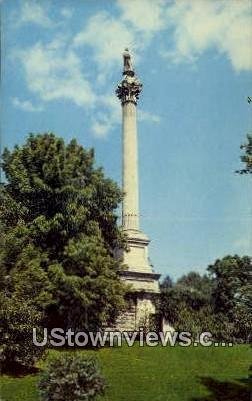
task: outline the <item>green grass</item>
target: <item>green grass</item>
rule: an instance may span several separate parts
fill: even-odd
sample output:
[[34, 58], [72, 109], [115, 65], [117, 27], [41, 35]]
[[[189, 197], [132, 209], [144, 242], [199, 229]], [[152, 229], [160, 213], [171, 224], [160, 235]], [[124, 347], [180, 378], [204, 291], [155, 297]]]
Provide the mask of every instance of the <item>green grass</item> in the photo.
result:
[[[246, 380], [248, 376], [248, 368], [251, 363], [251, 349], [245, 345], [235, 346], [231, 348], [207, 348], [157, 347], [153, 348], [135, 346], [131, 348], [125, 347], [119, 348], [104, 348], [98, 351], [79, 351], [88, 354], [95, 354], [100, 361], [103, 373], [107, 380], [108, 386], [106, 394], [101, 400], [105, 401], [249, 401], [249, 392]], [[1, 377], [1, 393], [3, 401], [38, 401], [39, 397], [36, 388], [38, 375], [30, 375], [20, 378], [14, 378], [7, 376]]]

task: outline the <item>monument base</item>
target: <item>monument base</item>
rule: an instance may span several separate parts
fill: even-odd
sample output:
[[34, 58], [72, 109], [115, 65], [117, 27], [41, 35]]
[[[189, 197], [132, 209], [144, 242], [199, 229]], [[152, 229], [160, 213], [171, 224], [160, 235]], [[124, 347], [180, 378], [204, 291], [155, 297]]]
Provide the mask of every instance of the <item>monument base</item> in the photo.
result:
[[131, 288], [126, 297], [128, 307], [118, 318], [112, 330], [125, 331], [138, 331], [141, 327], [146, 331], [153, 329], [156, 325], [157, 317], [156, 306], [160, 291], [159, 286], [159, 282], [160, 274], [155, 273], [149, 261], [148, 254], [148, 245], [150, 241], [146, 235], [140, 231], [136, 230], [125, 230], [127, 234], [127, 239], [128, 251], [123, 251], [123, 260], [128, 269], [120, 273], [121, 279], [127, 285]]

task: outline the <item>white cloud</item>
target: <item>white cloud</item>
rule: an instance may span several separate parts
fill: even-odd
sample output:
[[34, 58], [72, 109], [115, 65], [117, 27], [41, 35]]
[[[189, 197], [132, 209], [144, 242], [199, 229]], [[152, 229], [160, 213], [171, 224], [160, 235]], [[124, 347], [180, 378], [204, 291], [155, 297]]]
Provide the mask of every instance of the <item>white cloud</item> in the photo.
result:
[[136, 43], [136, 38], [134, 32], [127, 27], [120, 19], [114, 18], [104, 12], [102, 12], [95, 15], [89, 19], [87, 26], [85, 26], [83, 30], [78, 33], [74, 39], [75, 46], [81, 46], [83, 45], [92, 47], [94, 54], [94, 59], [103, 70], [109, 69], [114, 63], [120, 64], [121, 60], [121, 56], [122, 52], [125, 47], [134, 48], [138, 47], [139, 43]]
[[117, 4], [121, 13], [116, 17], [112, 16], [105, 12], [100, 12], [90, 17], [86, 26], [74, 37], [74, 43], [76, 47], [81, 46], [88, 46], [92, 48], [95, 60], [99, 68], [104, 71], [101, 81], [103, 81], [109, 69], [114, 65], [120, 65], [121, 61], [121, 55], [125, 47], [130, 49], [136, 64], [141, 55], [141, 53], [149, 43], [154, 33], [165, 27], [165, 16], [164, 12], [165, 0], [118, 0]]
[[66, 18], [71, 18], [73, 15], [73, 9], [67, 7], [63, 7], [60, 12], [61, 12], [61, 15]]
[[138, 117], [139, 121], [145, 121], [158, 124], [159, 122], [160, 124], [161, 119], [159, 115], [149, 112], [139, 109], [138, 112]]
[[117, 125], [121, 123], [121, 108], [119, 100], [114, 95], [108, 94], [110, 95], [102, 95], [97, 98], [97, 109], [99, 110], [95, 115], [91, 124], [91, 130], [96, 137], [106, 137], [111, 130]]
[[[25, 78], [28, 89], [39, 97], [41, 101], [46, 102], [64, 99], [71, 101], [80, 107], [92, 108], [92, 113], [90, 113], [91, 123], [91, 130], [94, 135], [98, 137], [104, 137], [121, 121], [121, 110], [120, 103], [114, 94], [103, 94], [97, 95], [94, 91], [89, 82], [90, 78], [86, 77], [82, 71], [82, 61], [77, 55], [73, 48], [67, 46], [64, 40], [56, 38], [46, 45], [39, 42], [30, 48], [17, 52], [16, 56], [21, 63], [25, 74]], [[17, 98], [12, 102], [15, 106], [27, 111], [36, 111], [32, 109], [32, 105], [27, 102], [22, 102]]]
[[167, 9], [167, 15], [169, 19], [169, 23], [174, 29], [173, 37], [174, 41], [174, 47], [173, 51], [163, 52], [175, 62], [193, 61], [203, 53], [209, 49], [215, 49], [220, 53], [225, 54], [230, 60], [235, 70], [248, 70], [252, 68], [252, 61], [251, 40], [252, 36], [251, 13], [252, 8], [250, 0], [243, 0], [239, 1], [235, 0], [196, 0], [192, 1], [184, 0], [178, 0], [171, 7]]
[[67, 47], [62, 40], [56, 39], [49, 44], [45, 45], [38, 42], [33, 46], [25, 50], [18, 52], [17, 56], [20, 60], [25, 73], [26, 82], [29, 89], [32, 93], [36, 94], [44, 101], [49, 101], [61, 99], [69, 100], [80, 106], [92, 106], [95, 101], [95, 95], [88, 80], [82, 71], [82, 62], [73, 50]]
[[130, 22], [134, 26], [137, 31], [143, 31], [149, 35], [150, 34], [158, 31], [164, 28], [166, 24], [166, 17], [164, 12], [167, 1], [163, 0], [118, 0], [118, 4], [122, 11], [122, 19]]
[[31, 23], [39, 25], [45, 27], [50, 27], [54, 24], [53, 23], [49, 17], [47, 16], [46, 11], [40, 4], [34, 1], [27, 1], [23, 3], [22, 4], [19, 14], [17, 18], [18, 20], [18, 24]]
[[43, 107], [41, 106], [36, 106], [31, 103], [31, 101], [27, 100], [20, 100], [19, 98], [15, 97], [12, 100], [13, 105], [17, 108], [27, 112], [39, 112], [43, 110]]
[[173, 1], [163, 0], [118, 0], [117, 2], [120, 12], [119, 16], [114, 17], [105, 12], [100, 12], [92, 16], [85, 27], [73, 38], [76, 46], [89, 46], [93, 49], [94, 58], [99, 69], [104, 71], [100, 81], [104, 81], [107, 73], [112, 66], [117, 64], [119, 67], [120, 58], [123, 48], [127, 47], [136, 52], [135, 63], [142, 55], [143, 51], [150, 43], [151, 39], [162, 30], [164, 31], [161, 46], [165, 46], [164, 55], [174, 62], [194, 62], [207, 50], [214, 49], [228, 57], [236, 71], [252, 69], [252, 54], [250, 42], [252, 37], [251, 10], [252, 6], [250, 0], [177, 0]]

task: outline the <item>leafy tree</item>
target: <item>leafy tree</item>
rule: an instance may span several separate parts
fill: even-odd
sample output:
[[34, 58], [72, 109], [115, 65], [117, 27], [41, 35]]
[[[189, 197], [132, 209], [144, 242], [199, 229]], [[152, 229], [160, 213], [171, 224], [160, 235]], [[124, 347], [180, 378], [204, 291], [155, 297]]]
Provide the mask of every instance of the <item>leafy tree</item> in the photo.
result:
[[241, 155], [241, 161], [245, 164], [245, 168], [236, 172], [243, 174], [252, 174], [252, 135], [248, 133], [247, 138], [247, 143], [242, 145], [241, 144], [241, 149], [245, 150], [243, 155]]
[[240, 257], [236, 255], [234, 256], [227, 256], [220, 260], [218, 259], [214, 264], [209, 266], [208, 270], [213, 278], [215, 284], [212, 293], [212, 301], [215, 314], [221, 314], [227, 317], [230, 323], [234, 325], [233, 335], [236, 339], [246, 341], [251, 333], [252, 319], [252, 285], [251, 281], [252, 273], [252, 265], [251, 260], [248, 256]]
[[[251, 134], [247, 134], [247, 143], [240, 146], [241, 149], [244, 149], [244, 154], [240, 157], [242, 162], [245, 164], [245, 168], [241, 170], [236, 171], [237, 173], [242, 174], [251, 174], [252, 172], [252, 134], [250, 133]], [[252, 97], [248, 96], [247, 100], [250, 105], [252, 102], [251, 98]]]
[[173, 286], [173, 282], [170, 276], [168, 274], [163, 280], [161, 284], [160, 283], [160, 287], [163, 291], [165, 289], [172, 288]]
[[39, 383], [39, 388], [42, 401], [81, 401], [85, 400], [88, 401], [95, 400], [98, 395], [103, 395], [105, 388], [105, 382], [100, 373], [96, 359], [79, 355], [81, 354], [68, 354], [65, 353], [53, 358], [49, 361], [48, 365], [42, 374]]
[[5, 245], [0, 250], [1, 277], [8, 277], [8, 289], [10, 294], [14, 291], [18, 297], [45, 314], [46, 324], [50, 326], [94, 329], [115, 318], [123, 304], [124, 288], [118, 274], [121, 269], [121, 261], [114, 259], [114, 250], [118, 247], [124, 247], [124, 239], [117, 226], [116, 210], [123, 194], [113, 181], [105, 177], [102, 169], [94, 166], [94, 150], [86, 150], [73, 139], [68, 145], [61, 139], [50, 133], [35, 136], [31, 134], [23, 146], [4, 151], [2, 165], [7, 181], [0, 187], [0, 220], [2, 228], [0, 243]]
[[[202, 276], [195, 272], [191, 272], [187, 275], [185, 275], [180, 278], [173, 287], [170, 287], [165, 285], [161, 285], [160, 309], [162, 315], [173, 325], [180, 328], [183, 324], [183, 330], [188, 329], [189, 331], [189, 326], [191, 327], [189, 316], [193, 315], [205, 306], [209, 306], [211, 293], [212, 282], [206, 275]], [[187, 322], [186, 315], [189, 319]]]
[[[205, 274], [201, 276], [199, 273], [192, 271], [187, 274], [188, 275], [183, 275], [179, 280], [178, 278], [176, 285], [181, 288], [183, 288], [191, 294], [192, 303], [189, 301], [192, 307], [197, 306], [202, 306], [205, 304], [209, 304], [213, 285], [212, 279], [210, 279], [208, 275]], [[198, 303], [197, 301], [198, 298]]]
[[191, 272], [177, 280], [173, 287], [161, 286], [160, 307], [161, 313], [172, 326], [177, 330], [182, 331], [186, 330], [196, 334], [203, 331], [210, 331], [216, 340], [243, 342], [251, 339], [252, 313], [252, 286], [251, 282], [252, 270], [251, 259], [247, 256], [241, 257], [237, 256], [227, 256], [220, 260], [216, 260], [214, 264], [208, 267], [209, 275], [201, 275], [195, 272]]
[[212, 287], [212, 282], [210, 278], [205, 274], [201, 276], [199, 273], [192, 271], [187, 274], [182, 276], [182, 277], [177, 280], [177, 285], [178, 285], [189, 288], [192, 290], [196, 290], [201, 291], [205, 293], [210, 294]]
[[236, 305], [240, 304], [246, 307], [246, 305], [251, 306], [250, 302], [252, 299], [250, 289], [252, 289], [251, 279], [252, 271], [252, 265], [249, 257], [246, 256], [242, 257], [236, 256], [227, 256], [222, 259], [217, 259], [213, 265], [209, 265], [208, 270], [213, 278], [215, 285], [212, 294], [213, 304], [216, 312], [220, 312], [232, 315], [233, 310]]

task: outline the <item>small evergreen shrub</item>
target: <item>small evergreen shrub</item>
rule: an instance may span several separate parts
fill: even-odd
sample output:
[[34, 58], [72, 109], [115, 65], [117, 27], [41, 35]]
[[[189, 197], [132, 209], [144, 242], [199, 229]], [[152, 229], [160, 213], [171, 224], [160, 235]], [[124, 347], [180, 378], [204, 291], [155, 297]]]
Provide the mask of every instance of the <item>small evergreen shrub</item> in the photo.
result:
[[21, 300], [14, 297], [10, 298], [1, 293], [0, 294], [0, 366], [1, 373], [6, 373], [15, 375], [33, 369], [36, 362], [43, 356], [46, 347], [38, 347], [33, 344], [32, 333], [34, 327], [40, 332], [41, 313], [34, 307]]
[[96, 359], [92, 357], [88, 357], [75, 353], [64, 353], [50, 360], [45, 370], [41, 375], [38, 385], [42, 401], [86, 401], [95, 400], [98, 395], [103, 395], [105, 388], [105, 383], [104, 379], [101, 375]]

